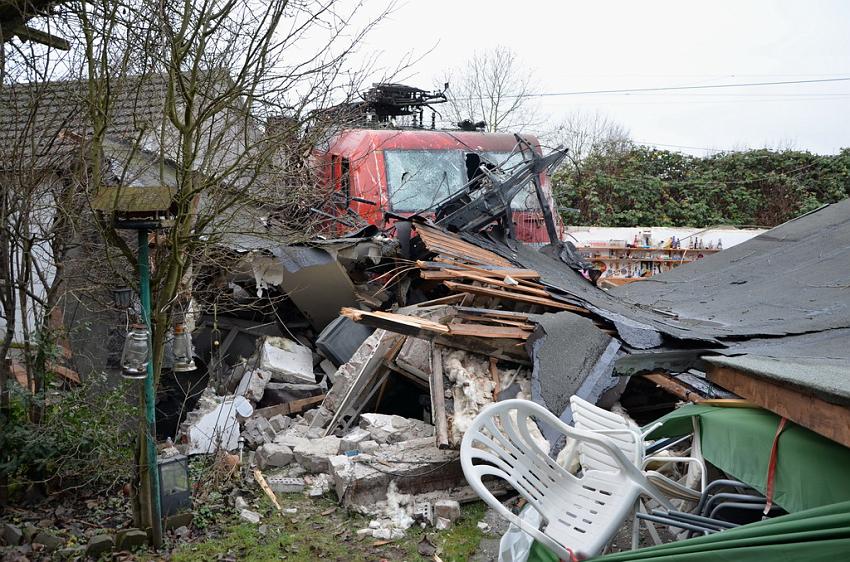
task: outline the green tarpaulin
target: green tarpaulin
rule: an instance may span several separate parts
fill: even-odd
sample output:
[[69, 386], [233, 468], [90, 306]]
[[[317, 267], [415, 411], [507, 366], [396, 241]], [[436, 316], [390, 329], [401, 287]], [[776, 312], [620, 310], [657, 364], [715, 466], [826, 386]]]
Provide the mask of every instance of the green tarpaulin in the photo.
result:
[[[692, 432], [691, 416], [699, 416], [702, 453], [705, 459], [731, 476], [765, 493], [770, 453], [780, 418], [771, 412], [756, 408], [730, 408], [699, 405], [686, 405], [661, 418], [663, 425], [649, 435], [650, 439], [685, 435]], [[778, 441], [774, 502], [789, 512], [794, 512], [850, 500], [850, 449], [788, 421]]]
[[[602, 562], [624, 562], [631, 561], [664, 562], [809, 562], [821, 561], [836, 562], [850, 559], [850, 502], [842, 502], [752, 524], [710, 535], [663, 545], [596, 557], [591, 560]], [[557, 562], [557, 557], [536, 542], [529, 557], [529, 562]]]
[[[712, 535], [634, 551], [603, 556], [597, 559], [611, 562], [631, 560], [674, 561], [769, 561], [850, 560], [850, 449], [788, 421], [778, 441], [774, 502], [792, 514]], [[686, 435], [692, 432], [692, 416], [699, 416], [702, 453], [704, 458], [732, 477], [747, 483], [764, 493], [766, 487], [769, 457], [780, 418], [771, 412], [756, 408], [729, 408], [688, 404], [661, 418], [662, 425], [649, 435], [650, 439]], [[556, 557], [543, 546], [535, 543], [528, 561], [556, 561]]]

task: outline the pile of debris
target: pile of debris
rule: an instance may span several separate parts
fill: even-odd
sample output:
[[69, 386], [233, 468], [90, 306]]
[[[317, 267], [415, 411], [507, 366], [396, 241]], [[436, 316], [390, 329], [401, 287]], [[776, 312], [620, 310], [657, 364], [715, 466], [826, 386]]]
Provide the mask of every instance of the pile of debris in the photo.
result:
[[[633, 392], [622, 399], [651, 420], [675, 407], [676, 398], [691, 401], [737, 398], [729, 384], [721, 385], [704, 363], [743, 346], [736, 339], [758, 337], [763, 326], [733, 334], [709, 321], [669, 314], [651, 302], [628, 302], [594, 286], [596, 275], [568, 243], [554, 243], [539, 249], [517, 243], [492, 223], [500, 218], [493, 216], [470, 230], [461, 222], [431, 222], [421, 217], [397, 220], [396, 228], [404, 242], [393, 240], [374, 230], [303, 246], [269, 247], [240, 241], [239, 265], [212, 284], [231, 287], [234, 299], [263, 314], [245, 318], [218, 315], [210, 325], [210, 365], [219, 369], [219, 397], [207, 396], [183, 424], [181, 441], [194, 453], [248, 446], [244, 464], [257, 467], [272, 493], [301, 492], [319, 496], [333, 488], [343, 506], [375, 516], [374, 525], [362, 532], [377, 537], [392, 537], [417, 520], [446, 526], [450, 514], [434, 515], [443, 500], [460, 502], [477, 498], [465, 484], [458, 457], [459, 443], [472, 420], [488, 403], [521, 397], [542, 404], [568, 424], [573, 420], [568, 401], [573, 394], [609, 410], [622, 396], [630, 375], [647, 375], [633, 378]], [[556, 454], [563, 446], [557, 436], [533, 429], [543, 448]]]

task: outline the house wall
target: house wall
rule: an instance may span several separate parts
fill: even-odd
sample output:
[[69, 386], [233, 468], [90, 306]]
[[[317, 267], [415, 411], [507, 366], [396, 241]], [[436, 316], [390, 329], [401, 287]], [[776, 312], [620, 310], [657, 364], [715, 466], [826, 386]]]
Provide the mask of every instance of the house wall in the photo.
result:
[[[27, 287], [29, 293], [37, 299], [44, 299], [48, 288], [54, 281], [56, 270], [49, 243], [50, 229], [55, 217], [56, 209], [52, 193], [62, 189], [62, 180], [57, 173], [45, 173], [40, 178], [40, 182], [33, 190], [37, 196], [37, 201], [33, 206], [30, 218], [30, 236], [34, 242], [31, 252], [35, 267], [42, 272], [43, 280], [34, 271]], [[18, 345], [24, 342], [25, 325], [32, 331], [43, 313], [36, 299], [28, 298], [26, 317], [23, 316], [21, 304], [18, 299], [16, 313], [14, 341]], [[12, 173], [0, 172], [0, 189], [20, 190], [23, 179]], [[21, 279], [24, 269], [23, 248], [19, 243], [17, 250], [12, 253], [11, 264], [16, 279]], [[7, 324], [4, 311], [0, 310], [0, 330], [5, 331]], [[14, 224], [19, 220], [15, 215], [9, 218], [10, 224]]]
[[571, 241], [578, 247], [587, 246], [594, 242], [602, 242], [607, 243], [612, 240], [622, 240], [631, 245], [635, 237], [646, 231], [651, 231], [653, 239], [657, 242], [667, 240], [674, 236], [682, 241], [682, 247], [687, 247], [689, 240], [694, 237], [704, 240], [705, 244], [713, 243], [716, 247], [718, 240], [722, 241], [723, 248], [728, 248], [748, 240], [763, 233], [766, 229], [712, 228], [708, 229], [671, 227], [608, 227], [571, 226], [566, 227], [565, 240]]

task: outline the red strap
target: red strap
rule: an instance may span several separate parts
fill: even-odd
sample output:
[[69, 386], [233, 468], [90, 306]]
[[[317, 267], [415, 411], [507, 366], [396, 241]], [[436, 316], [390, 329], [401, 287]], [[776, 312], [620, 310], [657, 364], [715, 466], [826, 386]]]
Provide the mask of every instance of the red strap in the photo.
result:
[[787, 419], [783, 416], [779, 422], [773, 442], [770, 455], [767, 476], [766, 491], [765, 495], [767, 501], [763, 513], [765, 516], [769, 513], [772, 507], [773, 498], [775, 487], [775, 474], [778, 452], [778, 441], [781, 433], [786, 425]]
[[570, 556], [570, 560], [567, 562], [579, 562], [579, 560], [576, 556], [572, 549], [568, 548], [566, 548], [566, 549]]

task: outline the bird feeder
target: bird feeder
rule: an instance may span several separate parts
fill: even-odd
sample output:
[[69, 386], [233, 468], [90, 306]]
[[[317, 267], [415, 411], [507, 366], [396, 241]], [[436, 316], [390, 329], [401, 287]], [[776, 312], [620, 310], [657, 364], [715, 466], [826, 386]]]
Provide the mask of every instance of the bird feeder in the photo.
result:
[[149, 333], [145, 326], [141, 324], [134, 324], [126, 336], [122, 353], [121, 360], [122, 375], [126, 378], [131, 379], [145, 379], [147, 376], [147, 367], [150, 360]]

